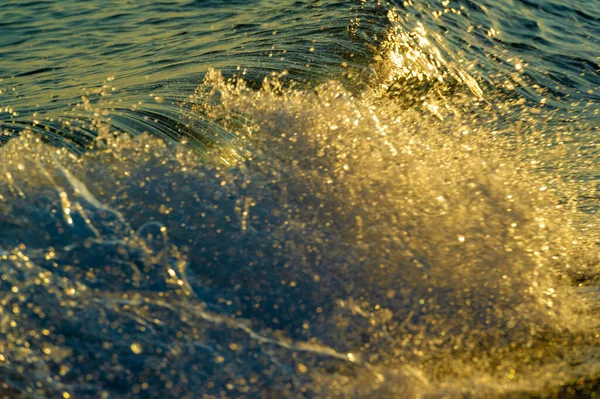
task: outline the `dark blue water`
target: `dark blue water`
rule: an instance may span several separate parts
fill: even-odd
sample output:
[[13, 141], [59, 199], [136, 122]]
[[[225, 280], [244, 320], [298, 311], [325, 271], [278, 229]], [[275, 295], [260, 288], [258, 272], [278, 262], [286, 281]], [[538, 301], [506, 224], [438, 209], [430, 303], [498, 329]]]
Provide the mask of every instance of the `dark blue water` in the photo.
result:
[[600, 3], [593, 1], [306, 1], [173, 1], [154, 2], [2, 2], [0, 11], [0, 396], [12, 398], [265, 398], [278, 397], [377, 398], [484, 398], [593, 397], [600, 391], [598, 210], [600, 179], [598, 128], [599, 110]]

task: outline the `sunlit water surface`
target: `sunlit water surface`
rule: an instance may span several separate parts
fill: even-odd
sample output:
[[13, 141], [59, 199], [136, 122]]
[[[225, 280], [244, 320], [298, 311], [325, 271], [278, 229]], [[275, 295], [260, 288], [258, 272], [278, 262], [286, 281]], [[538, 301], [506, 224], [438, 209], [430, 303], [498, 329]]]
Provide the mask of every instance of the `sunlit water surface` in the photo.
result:
[[594, 1], [526, 0], [320, 1], [40, 1], [25, 3], [7, 0], [0, 5], [0, 329], [0, 395], [13, 398], [180, 398], [223, 397], [432, 398], [593, 397], [600, 391], [598, 210], [600, 175], [598, 128], [600, 4]]

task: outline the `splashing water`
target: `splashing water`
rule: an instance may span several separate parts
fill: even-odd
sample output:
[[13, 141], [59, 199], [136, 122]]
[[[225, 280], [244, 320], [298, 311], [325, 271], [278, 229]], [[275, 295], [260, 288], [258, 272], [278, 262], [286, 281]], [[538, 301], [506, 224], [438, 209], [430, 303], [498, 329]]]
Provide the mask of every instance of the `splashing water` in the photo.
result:
[[[402, 6], [364, 1], [347, 5], [342, 2], [298, 3], [296, 12], [274, 12], [286, 2], [262, 2], [278, 21], [244, 25], [240, 12], [229, 15], [216, 2], [211, 24], [215, 39], [203, 44], [206, 72], [200, 85], [193, 85], [189, 66], [174, 65], [170, 82], [146, 86], [137, 81], [148, 71], [135, 63], [123, 69], [132, 73], [129, 87], [116, 88], [110, 78], [76, 102], [68, 94], [59, 96], [60, 107], [45, 106], [43, 119], [18, 118], [46, 93], [17, 95], [2, 128], [11, 139], [1, 148], [0, 175], [0, 393], [10, 397], [416, 397], [520, 397], [592, 395], [598, 389], [598, 254], [595, 209], [581, 197], [593, 197], [593, 165], [577, 156], [582, 136], [594, 129], [594, 106], [554, 107], [539, 101], [551, 88], [544, 79], [506, 70], [505, 62], [490, 63], [486, 58], [509, 60], [497, 46], [485, 47], [502, 29], [455, 30], [446, 36], [438, 30], [493, 16], [492, 7], [408, 2]], [[224, 36], [242, 66], [248, 47], [256, 57], [245, 70], [231, 67], [217, 42]], [[258, 55], [274, 36], [284, 61]], [[315, 17], [315, 25], [294, 19], [299, 11]], [[294, 27], [307, 37], [294, 48]], [[243, 35], [227, 36], [232, 22]], [[188, 19], [197, 9], [185, 4]]]

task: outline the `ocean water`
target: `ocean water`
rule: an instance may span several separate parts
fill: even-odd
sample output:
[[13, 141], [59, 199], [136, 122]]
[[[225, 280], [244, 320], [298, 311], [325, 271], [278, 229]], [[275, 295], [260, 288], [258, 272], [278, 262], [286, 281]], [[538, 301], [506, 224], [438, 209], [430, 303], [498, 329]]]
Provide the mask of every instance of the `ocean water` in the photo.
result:
[[21, 1], [3, 0], [0, 13], [0, 397], [17, 398], [588, 398], [600, 396], [600, 192], [600, 3], [596, 0], [355, 0], [309, 0]]

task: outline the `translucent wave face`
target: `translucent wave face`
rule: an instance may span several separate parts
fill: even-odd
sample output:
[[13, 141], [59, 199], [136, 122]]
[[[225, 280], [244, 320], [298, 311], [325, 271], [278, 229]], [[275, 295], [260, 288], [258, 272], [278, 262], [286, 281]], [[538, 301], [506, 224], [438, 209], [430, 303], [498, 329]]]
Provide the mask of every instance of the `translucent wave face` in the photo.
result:
[[452, 109], [449, 104], [452, 96], [456, 95], [457, 88], [462, 85], [466, 86], [477, 99], [483, 99], [483, 92], [473, 77], [453, 60], [447, 61], [441, 51], [443, 40], [439, 35], [433, 35], [429, 33], [421, 22], [417, 22], [415, 27], [408, 31], [402, 22], [402, 17], [393, 9], [388, 12], [387, 19], [391, 25], [386, 31], [375, 56], [373, 65], [375, 81], [371, 84], [375, 87], [376, 94], [394, 98], [405, 106], [410, 106], [416, 104], [422, 105], [439, 118], [443, 120], [442, 109]]

